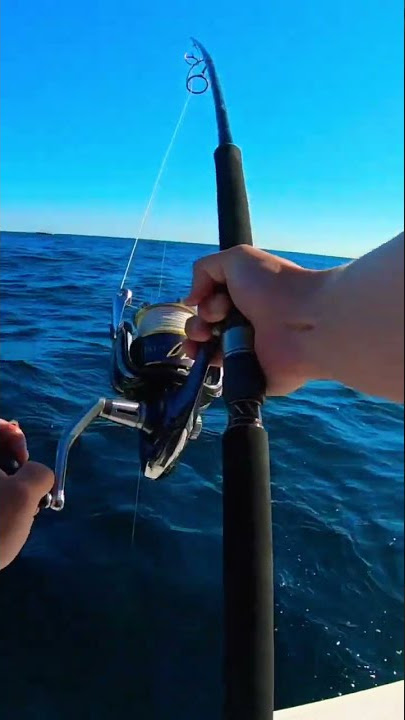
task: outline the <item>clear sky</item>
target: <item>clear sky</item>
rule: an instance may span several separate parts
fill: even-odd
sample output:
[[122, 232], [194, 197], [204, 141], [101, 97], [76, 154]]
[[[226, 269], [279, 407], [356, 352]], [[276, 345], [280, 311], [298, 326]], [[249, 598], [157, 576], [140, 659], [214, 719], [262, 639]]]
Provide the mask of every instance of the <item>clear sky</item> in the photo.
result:
[[[41, 0], [2, 0], [1, 46], [1, 196], [3, 229], [128, 236], [136, 236], [142, 212], [185, 98], [185, 63], [182, 59], [192, 33], [210, 49], [221, 77], [236, 142], [242, 147], [256, 244], [264, 247], [349, 256], [355, 256], [396, 234], [403, 226], [403, 0], [211, 0]], [[215, 119], [210, 94], [192, 99], [143, 236], [216, 243], [215, 183], [212, 155], [216, 141]]]

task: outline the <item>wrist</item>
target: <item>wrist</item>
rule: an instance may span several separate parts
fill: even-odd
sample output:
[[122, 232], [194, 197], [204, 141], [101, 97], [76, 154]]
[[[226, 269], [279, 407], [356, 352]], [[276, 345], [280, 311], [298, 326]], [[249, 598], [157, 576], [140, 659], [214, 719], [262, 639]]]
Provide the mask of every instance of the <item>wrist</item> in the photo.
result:
[[310, 380], [335, 380], [334, 374], [333, 351], [331, 346], [333, 342], [333, 330], [331, 334], [332, 319], [338, 291], [338, 287], [347, 266], [343, 266], [321, 271], [310, 271], [307, 277], [307, 293], [305, 306], [306, 332], [302, 332], [302, 353], [306, 377]]

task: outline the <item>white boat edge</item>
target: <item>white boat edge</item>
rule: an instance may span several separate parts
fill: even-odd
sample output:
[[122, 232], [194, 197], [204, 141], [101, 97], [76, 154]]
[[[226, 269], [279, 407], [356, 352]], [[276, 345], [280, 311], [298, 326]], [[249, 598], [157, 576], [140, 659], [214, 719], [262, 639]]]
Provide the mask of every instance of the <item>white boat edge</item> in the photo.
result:
[[402, 681], [347, 695], [303, 706], [283, 710], [275, 712], [275, 720], [404, 720], [404, 682]]

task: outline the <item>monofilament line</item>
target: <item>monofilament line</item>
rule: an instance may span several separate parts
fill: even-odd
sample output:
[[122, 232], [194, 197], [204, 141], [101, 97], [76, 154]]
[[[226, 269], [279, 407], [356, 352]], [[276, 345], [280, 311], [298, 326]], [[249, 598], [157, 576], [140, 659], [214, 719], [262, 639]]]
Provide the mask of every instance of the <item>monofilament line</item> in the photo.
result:
[[163, 248], [160, 276], [158, 293], [157, 300], [159, 300], [161, 295], [163, 282], [164, 267], [165, 263], [166, 253], [166, 247], [167, 243], [165, 241]]
[[132, 249], [127, 266], [124, 273], [120, 288], [123, 289], [129, 272], [142, 231], [150, 211], [151, 207], [159, 186], [160, 181], [164, 171], [171, 151], [183, 121], [192, 95], [188, 92], [187, 97], [167, 149], [162, 161], [149, 199], [144, 212]]
[[136, 493], [134, 511], [132, 527], [131, 542], [131, 548], [134, 544], [135, 535], [136, 523], [138, 511], [141, 480], [142, 475], [141, 470], [141, 466], [139, 466], [138, 479], [137, 478]]

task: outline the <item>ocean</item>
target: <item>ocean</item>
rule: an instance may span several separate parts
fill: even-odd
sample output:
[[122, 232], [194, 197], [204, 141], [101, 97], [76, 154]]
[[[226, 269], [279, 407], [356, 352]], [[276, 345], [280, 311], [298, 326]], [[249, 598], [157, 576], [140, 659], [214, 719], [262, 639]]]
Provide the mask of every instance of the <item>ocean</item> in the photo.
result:
[[[107, 424], [95, 424], [72, 449], [65, 509], [62, 513], [40, 512], [30, 539], [18, 560], [0, 574], [0, 716], [6, 720], [101, 720], [129, 717], [139, 720], [221, 720], [222, 699], [221, 672], [221, 437], [227, 417], [221, 400], [207, 412], [202, 436], [188, 447], [173, 475], [158, 483], [142, 480], [134, 537], [131, 541], [138, 471], [136, 432]], [[280, 708], [349, 693], [403, 678], [403, 494], [403, 407], [364, 395], [333, 383], [312, 383], [290, 397], [269, 400], [264, 412], [271, 443], [275, 557], [276, 647], [276, 706]], [[1, 233], [1, 417], [18, 419], [28, 436], [31, 458], [53, 466], [57, 441], [64, 426], [99, 396], [109, 395], [110, 307], [131, 249], [129, 239]], [[129, 282], [137, 302], [156, 300], [164, 254], [161, 300], [172, 300], [187, 294], [193, 260], [216, 249], [205, 245], [140, 241]], [[329, 257], [282, 253], [307, 267], [324, 268], [344, 260]]]

